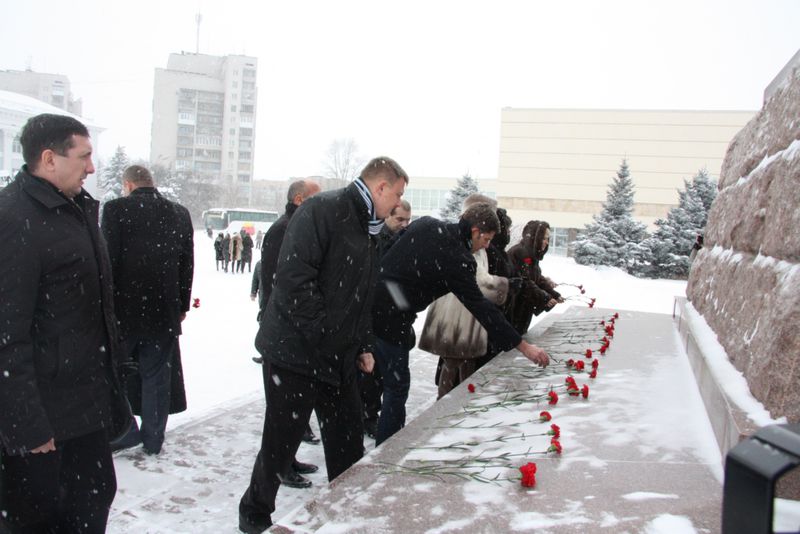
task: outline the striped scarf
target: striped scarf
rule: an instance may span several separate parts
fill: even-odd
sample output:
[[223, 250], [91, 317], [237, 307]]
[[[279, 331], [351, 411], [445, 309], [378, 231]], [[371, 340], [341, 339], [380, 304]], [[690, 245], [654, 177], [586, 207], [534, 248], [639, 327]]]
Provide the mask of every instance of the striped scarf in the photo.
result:
[[359, 177], [353, 181], [357, 188], [368, 209], [370, 219], [368, 228], [370, 236], [379, 234], [384, 224], [384, 220], [376, 218], [374, 206], [371, 193], [365, 183]]

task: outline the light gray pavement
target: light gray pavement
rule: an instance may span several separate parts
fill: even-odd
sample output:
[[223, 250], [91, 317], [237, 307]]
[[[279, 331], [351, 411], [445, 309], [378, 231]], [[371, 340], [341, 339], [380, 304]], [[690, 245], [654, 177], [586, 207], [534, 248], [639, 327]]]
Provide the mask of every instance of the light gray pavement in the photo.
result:
[[[497, 407], [482, 413], [463, 415], [477, 406], [512, 397], [509, 391], [532, 390], [540, 393], [563, 384], [564, 368], [554, 364], [549, 371], [535, 372], [516, 350], [500, 356], [469, 380], [476, 385], [476, 393], [469, 393], [465, 383], [419, 416], [394, 437], [350, 469], [312, 501], [281, 520], [272, 532], [501, 532], [524, 531], [549, 532], [670, 532], [670, 525], [700, 532], [720, 531], [721, 463], [696, 385], [670, 316], [635, 312], [621, 312], [609, 352], [601, 358], [598, 379], [589, 381], [585, 373], [574, 374], [579, 385], [590, 384], [589, 399], [571, 398], [558, 388], [559, 404], [549, 407], [546, 402]], [[416, 460], [462, 459], [471, 455], [495, 456], [505, 453], [524, 455], [512, 458], [510, 466], [485, 470], [481, 474], [502, 479], [494, 484], [449, 476], [438, 478], [398, 471], [397, 465], [410, 467], [422, 465]], [[598, 321], [610, 317], [614, 310], [573, 308], [553, 322], [533, 340], [554, 352], [568, 339], [598, 339], [603, 335]], [[561, 428], [562, 455], [535, 453], [548, 447], [548, 437], [514, 438], [524, 432], [530, 436], [548, 427], [534, 420], [542, 409], [549, 410]], [[514, 467], [530, 460], [538, 464], [536, 489], [523, 488], [512, 478], [520, 476]], [[449, 427], [462, 419], [467, 424], [502, 425], [465, 433]], [[474, 442], [462, 449], [441, 451], [428, 448], [458, 442]], [[598, 348], [581, 340], [572, 346], [576, 360], [586, 347]], [[478, 472], [464, 468], [461, 473]], [[508, 441], [490, 441], [499, 437]]]

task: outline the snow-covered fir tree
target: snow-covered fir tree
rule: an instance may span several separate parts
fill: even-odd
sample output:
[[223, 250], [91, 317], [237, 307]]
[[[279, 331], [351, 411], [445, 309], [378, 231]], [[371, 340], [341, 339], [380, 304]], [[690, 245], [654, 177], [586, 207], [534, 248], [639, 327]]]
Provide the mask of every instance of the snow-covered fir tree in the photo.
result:
[[471, 194], [479, 192], [477, 180], [466, 174], [459, 179], [457, 184], [448, 194], [445, 206], [440, 209], [440, 218], [445, 221], [452, 222], [457, 222], [461, 214], [464, 200]]
[[643, 244], [646, 251], [643, 263], [637, 268], [637, 274], [655, 278], [687, 278], [689, 270], [689, 256], [698, 235], [703, 233], [707, 222], [708, 211], [716, 195], [716, 181], [710, 179], [706, 170], [701, 170], [693, 177], [692, 181], [684, 180], [684, 189], [678, 192], [679, 198], [679, 205], [669, 210], [666, 219], [658, 219], [655, 223], [657, 230]]
[[601, 212], [593, 217], [594, 222], [587, 225], [576, 240], [574, 256], [578, 264], [595, 265], [606, 265], [619, 267], [629, 272], [640, 261], [646, 250], [642, 248], [642, 242], [647, 236], [645, 225], [633, 219], [634, 187], [626, 160], [623, 160], [608, 190], [606, 201]]
[[100, 171], [98, 175], [98, 187], [102, 193], [101, 202], [105, 203], [110, 200], [121, 197], [123, 192], [122, 181], [122, 176], [125, 169], [131, 164], [123, 146], [118, 146], [113, 157]]

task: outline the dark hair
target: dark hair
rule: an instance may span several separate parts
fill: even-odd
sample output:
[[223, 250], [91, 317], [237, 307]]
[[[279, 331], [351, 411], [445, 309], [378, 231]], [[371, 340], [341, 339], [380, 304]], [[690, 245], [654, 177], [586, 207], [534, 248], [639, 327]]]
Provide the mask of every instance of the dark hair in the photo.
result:
[[148, 169], [140, 165], [131, 165], [125, 169], [122, 177], [124, 181], [128, 181], [138, 186], [152, 186], [154, 182], [152, 175]]
[[90, 137], [88, 130], [80, 121], [64, 115], [48, 114], [41, 114], [30, 118], [26, 123], [21, 132], [19, 141], [23, 150], [23, 158], [30, 171], [36, 170], [40, 156], [44, 151], [49, 149], [62, 156], [66, 156], [69, 149], [74, 146], [72, 136], [77, 135], [85, 137]]
[[481, 233], [498, 232], [500, 229], [500, 223], [494, 208], [490, 204], [484, 203], [479, 203], [472, 205], [463, 212], [460, 219], [469, 223], [471, 227], [477, 227]]
[[492, 240], [493, 245], [501, 250], [505, 250], [509, 243], [510, 239], [510, 230], [512, 222], [505, 209], [503, 208], [497, 208], [496, 211], [500, 225], [500, 229], [496, 234]]
[[546, 230], [550, 229], [549, 223], [545, 221], [532, 220], [525, 225], [521, 242], [523, 246], [528, 247], [534, 256], [541, 260], [547, 252], [549, 248], [549, 244], [543, 251], [542, 246]]
[[379, 176], [384, 176], [390, 184], [394, 184], [397, 180], [401, 178], [408, 184], [410, 179], [407, 174], [397, 162], [388, 157], [378, 157], [373, 159], [365, 166], [360, 175], [361, 181], [370, 181]]

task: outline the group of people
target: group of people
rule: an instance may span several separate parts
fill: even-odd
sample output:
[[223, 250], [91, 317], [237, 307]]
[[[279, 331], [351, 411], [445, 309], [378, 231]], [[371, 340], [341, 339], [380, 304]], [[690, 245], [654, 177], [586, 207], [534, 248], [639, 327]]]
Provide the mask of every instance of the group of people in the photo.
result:
[[[89, 131], [76, 118], [42, 113], [28, 120], [19, 136], [25, 164], [12, 182], [0, 192], [0, 239], [6, 246], [0, 258], [0, 477], [0, 531], [13, 533], [104, 532], [117, 485], [111, 450], [141, 444], [146, 454], [159, 455], [164, 439], [168, 414], [185, 409], [178, 336], [190, 307], [194, 264], [192, 223], [187, 209], [160, 196], [148, 168], [134, 164], [123, 172], [124, 197], [105, 203], [99, 225], [99, 204], [81, 186], [94, 169]], [[140, 427], [131, 411], [141, 415]]]
[[[261, 359], [266, 409], [261, 443], [249, 484], [239, 503], [239, 529], [250, 534], [268, 529], [280, 484], [305, 487], [311, 483], [302, 476], [318, 468], [296, 460], [299, 443], [308, 437], [312, 410], [318, 418], [329, 481], [334, 479], [362, 457], [365, 432], [379, 445], [405, 426], [405, 407], [410, 385], [409, 352], [416, 343], [413, 327], [417, 314], [433, 303], [419, 346], [440, 356], [439, 395], [444, 395], [495, 354], [515, 348], [536, 365], [547, 366], [548, 354], [522, 338], [533, 315], [564, 301], [538, 267], [550, 241], [548, 224], [533, 220], [525, 226], [522, 242], [506, 252], [511, 221], [492, 199], [478, 195], [468, 199], [460, 219], [453, 224], [425, 216], [410, 224], [411, 206], [401, 199], [410, 177], [395, 160], [383, 156], [370, 161], [348, 187], [323, 193], [314, 181], [298, 181], [290, 185], [285, 213], [264, 235], [252, 298], [259, 297], [259, 328], [255, 343]], [[27, 254], [4, 254], [0, 260], [0, 403], [1, 468], [0, 525], [12, 532], [103, 532], [116, 488], [111, 450], [141, 444], [146, 454], [160, 454], [168, 414], [185, 408], [178, 337], [190, 306], [193, 266], [192, 226], [186, 209], [161, 197], [147, 168], [134, 164], [123, 173], [125, 197], [106, 203], [98, 226], [98, 205], [81, 186], [94, 169], [88, 130], [74, 118], [40, 114], [25, 124], [20, 140], [26, 165], [0, 195], [0, 234], [10, 250], [27, 250]], [[237, 233], [225, 247], [219, 235], [214, 248], [223, 253], [251, 237]], [[141, 415], [141, 427], [132, 416], [131, 406]]]
[[215, 254], [215, 258], [216, 270], [219, 271], [221, 266], [223, 271], [227, 273], [229, 268], [231, 273], [244, 272], [244, 267], [247, 266], [248, 272], [252, 272], [252, 253], [254, 246], [254, 240], [244, 227], [238, 232], [234, 232], [232, 237], [230, 233], [219, 233], [213, 243]]

